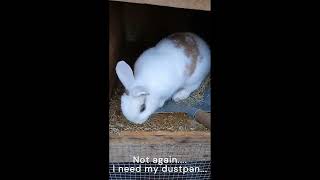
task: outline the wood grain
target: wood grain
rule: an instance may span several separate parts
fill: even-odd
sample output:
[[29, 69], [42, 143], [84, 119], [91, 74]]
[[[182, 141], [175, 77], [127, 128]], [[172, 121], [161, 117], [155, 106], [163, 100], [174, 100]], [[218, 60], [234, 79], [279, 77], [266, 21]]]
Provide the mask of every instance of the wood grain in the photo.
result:
[[111, 94], [116, 81], [116, 78], [115, 67], [120, 55], [123, 44], [123, 33], [124, 29], [122, 23], [122, 22], [118, 20], [121, 19], [122, 15], [122, 8], [120, 5], [116, 4], [110, 4], [109, 9], [109, 61], [108, 59], [109, 66], [109, 99], [111, 96]]
[[109, 138], [109, 144], [170, 144], [197, 143], [210, 143], [210, 132], [196, 131], [179, 131], [175, 132], [163, 131], [151, 131], [153, 132], [145, 131], [122, 131], [120, 134], [116, 135], [112, 134]]
[[127, 2], [131, 3], [146, 4], [152, 5], [165, 6], [179, 8], [191, 9], [200, 10], [210, 11], [211, 9], [211, 0], [109, 0], [112, 1]]
[[134, 131], [124, 131], [117, 135], [112, 135], [109, 139], [109, 162], [132, 162], [134, 157], [149, 157], [150, 159], [157, 158], [167, 158], [171, 157], [176, 158], [180, 161], [188, 162], [195, 161], [211, 161], [211, 156], [210, 133], [206, 132], [200, 132], [196, 131], [190, 132], [179, 132], [157, 131], [152, 132]]

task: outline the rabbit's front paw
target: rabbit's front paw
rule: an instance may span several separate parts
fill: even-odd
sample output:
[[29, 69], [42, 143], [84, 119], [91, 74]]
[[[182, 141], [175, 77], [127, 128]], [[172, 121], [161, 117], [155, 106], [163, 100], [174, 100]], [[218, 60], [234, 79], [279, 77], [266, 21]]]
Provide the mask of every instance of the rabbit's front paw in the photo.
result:
[[160, 108], [164, 105], [165, 101], [165, 99], [161, 100], [160, 99], [159, 108]]
[[176, 102], [183, 100], [189, 97], [189, 96], [191, 92], [185, 89], [183, 89], [179, 91], [175, 94], [174, 95], [172, 99]]

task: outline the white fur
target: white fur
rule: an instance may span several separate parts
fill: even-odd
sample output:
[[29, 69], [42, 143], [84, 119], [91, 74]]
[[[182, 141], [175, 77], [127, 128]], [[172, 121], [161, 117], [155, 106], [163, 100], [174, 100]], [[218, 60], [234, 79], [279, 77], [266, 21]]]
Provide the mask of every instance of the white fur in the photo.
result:
[[[118, 62], [116, 69], [117, 75], [122, 83], [129, 92], [129, 95], [125, 94], [121, 96], [121, 108], [124, 115], [129, 121], [140, 124], [145, 122], [158, 108], [162, 107], [165, 101], [172, 97], [174, 101], [178, 101], [187, 98], [192, 92], [198, 88], [201, 83], [208, 74], [210, 70], [211, 59], [210, 54], [210, 50], [207, 44], [200, 38], [194, 34], [193, 35], [197, 43], [199, 51], [199, 55], [196, 67], [192, 75], [188, 76], [186, 73], [186, 66], [191, 63], [191, 59], [184, 54], [184, 49], [176, 47], [170, 39], [165, 38], [158, 43], [155, 47], [150, 48], [143, 52], [137, 60], [134, 67], [134, 78], [131, 68], [123, 61]], [[140, 113], [140, 107], [145, 101], [145, 110]]]

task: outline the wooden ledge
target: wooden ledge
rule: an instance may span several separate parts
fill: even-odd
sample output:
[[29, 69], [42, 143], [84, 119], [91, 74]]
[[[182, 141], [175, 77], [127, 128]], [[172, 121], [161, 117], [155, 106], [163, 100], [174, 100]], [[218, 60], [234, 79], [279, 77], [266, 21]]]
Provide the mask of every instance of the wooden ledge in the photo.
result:
[[109, 144], [175, 144], [196, 143], [210, 143], [210, 132], [196, 131], [179, 131], [175, 132], [165, 131], [150, 131], [152, 132], [144, 131], [123, 131], [118, 134], [110, 135], [109, 138]]
[[180, 8], [190, 9], [201, 10], [210, 11], [211, 9], [211, 0], [108, 0], [111, 1], [115, 1], [132, 3], [145, 4], [154, 5], [171, 7]]

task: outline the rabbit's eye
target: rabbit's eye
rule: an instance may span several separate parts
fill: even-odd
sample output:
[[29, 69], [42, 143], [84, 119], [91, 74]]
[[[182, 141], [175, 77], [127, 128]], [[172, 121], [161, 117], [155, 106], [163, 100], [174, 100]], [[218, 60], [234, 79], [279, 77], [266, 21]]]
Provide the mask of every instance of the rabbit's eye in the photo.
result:
[[125, 90], [125, 94], [128, 95], [129, 95], [129, 92], [126, 88]]
[[143, 104], [140, 108], [140, 112], [143, 112], [145, 109], [145, 104]]

